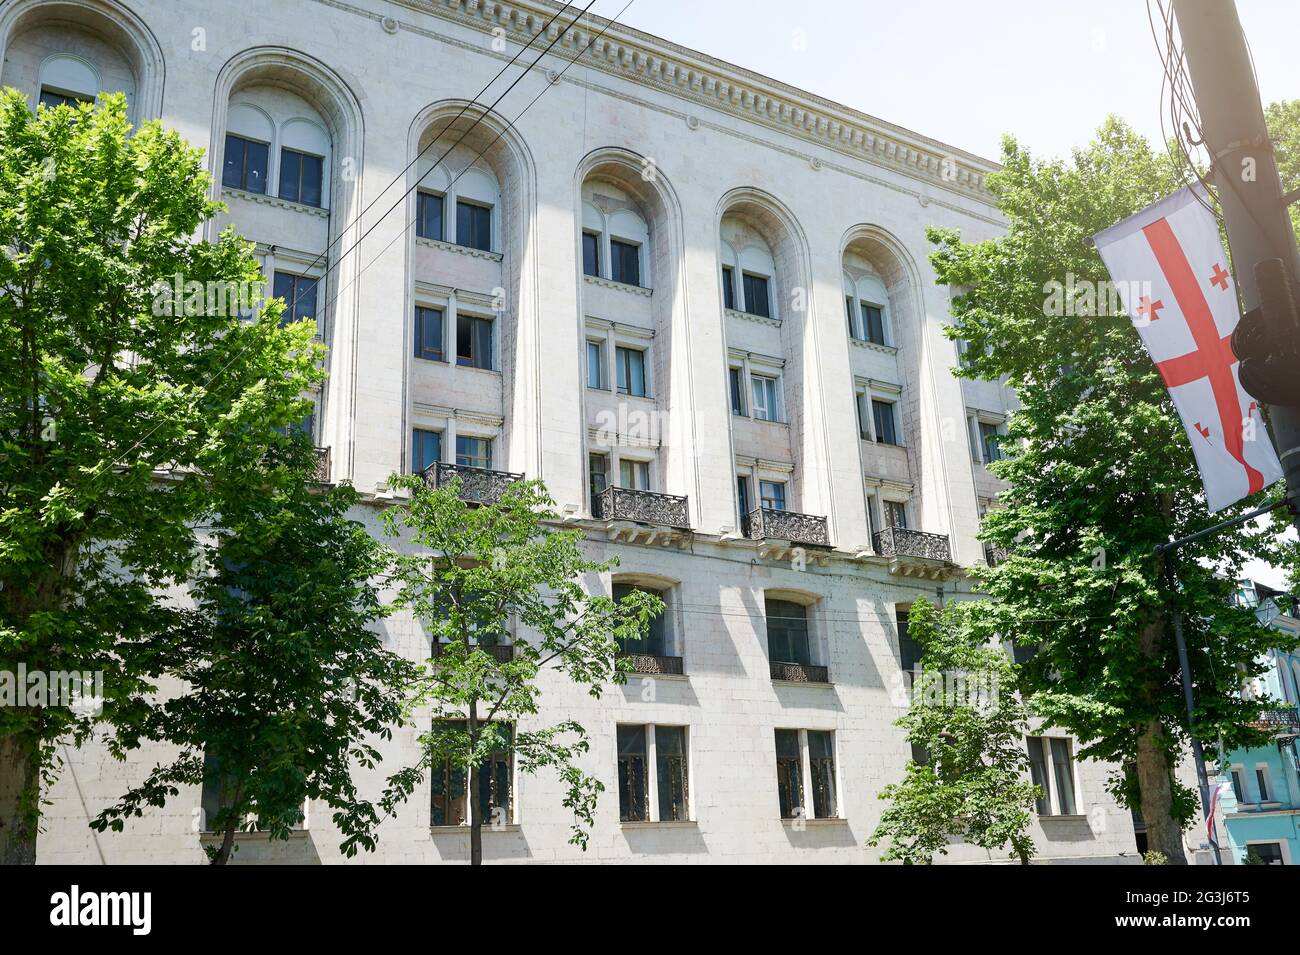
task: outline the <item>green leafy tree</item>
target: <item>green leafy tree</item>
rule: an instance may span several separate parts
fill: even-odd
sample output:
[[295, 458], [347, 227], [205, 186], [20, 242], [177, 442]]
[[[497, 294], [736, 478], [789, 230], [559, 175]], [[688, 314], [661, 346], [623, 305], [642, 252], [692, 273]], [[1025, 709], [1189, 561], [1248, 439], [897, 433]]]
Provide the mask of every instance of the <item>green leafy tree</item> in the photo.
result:
[[[156, 594], [187, 574], [195, 546], [191, 525], [209, 509], [205, 473], [241, 451], [239, 434], [254, 440], [269, 425], [286, 425], [303, 414], [300, 394], [321, 376], [308, 322], [280, 328], [278, 304], [242, 321], [229, 307], [231, 289], [260, 289], [262, 278], [249, 246], [227, 232], [215, 244], [194, 240], [198, 227], [222, 207], [208, 199], [209, 180], [200, 152], [154, 122], [132, 128], [124, 96], [102, 96], [99, 105], [32, 110], [20, 92], [0, 91], [0, 358], [0, 671], [102, 672], [105, 698], [101, 716], [110, 720], [131, 708], [120, 703], [149, 690], [130, 651], [146, 636], [174, 626], [174, 616]], [[33, 863], [43, 787], [51, 780], [57, 742], [83, 739], [93, 726], [92, 714], [30, 704], [0, 708], [0, 863]], [[198, 291], [176, 301], [157, 291], [179, 279]]]
[[931, 864], [936, 854], [945, 854], [955, 839], [990, 850], [1007, 850], [1012, 857], [1028, 865], [1036, 851], [1027, 829], [1040, 788], [1028, 781], [1029, 764], [1025, 741], [1031, 715], [1017, 694], [1016, 668], [1003, 647], [969, 635], [962, 604], [950, 603], [942, 612], [923, 599], [911, 605], [907, 633], [922, 646], [922, 668], [914, 681], [910, 711], [895, 724], [905, 729], [914, 753], [924, 754], [924, 761], [908, 760], [903, 781], [885, 786], [879, 797], [890, 802], [868, 844], [889, 843], [880, 858], [912, 864]]
[[[1290, 191], [1300, 189], [1300, 98], [1271, 103], [1265, 111], [1266, 123], [1273, 141], [1275, 158], [1284, 190]], [[1291, 204], [1290, 211], [1293, 227], [1300, 236], [1300, 204]]]
[[[583, 726], [569, 719], [545, 726], [534, 725], [540, 699], [539, 673], [550, 667], [597, 698], [608, 683], [622, 683], [631, 664], [621, 653], [622, 642], [640, 635], [664, 608], [661, 599], [638, 591], [619, 601], [586, 593], [580, 578], [610, 570], [616, 562], [595, 562], [582, 555], [582, 531], [551, 529], [560, 518], [540, 481], [512, 482], [496, 502], [473, 506], [461, 500], [459, 479], [434, 490], [418, 475], [393, 475], [390, 485], [410, 493], [409, 503], [384, 513], [386, 529], [408, 541], [413, 552], [396, 560], [396, 605], [408, 609], [424, 626], [435, 650], [416, 694], [416, 706], [431, 713], [432, 727], [421, 736], [422, 760], [392, 777], [384, 802], [389, 810], [407, 797], [426, 774], [439, 774], [438, 787], [460, 789], [466, 796], [471, 864], [481, 864], [483, 814], [505, 806], [505, 794], [483, 772], [494, 754], [508, 754], [523, 774], [553, 768], [567, 788], [563, 803], [575, 816], [570, 842], [585, 849], [602, 783], [582, 771], [576, 762], [589, 746]], [[493, 653], [513, 633], [513, 652]]]
[[375, 745], [401, 724], [407, 689], [419, 670], [389, 649], [371, 625], [385, 614], [373, 583], [387, 568], [389, 551], [347, 514], [359, 497], [350, 486], [323, 488], [310, 483], [316, 454], [305, 434], [290, 433], [253, 465], [213, 474], [217, 529], [203, 545], [202, 572], [191, 584], [194, 608], [177, 614], [176, 625], [137, 650], [147, 676], [185, 686], [182, 695], [147, 703], [111, 743], [119, 759], [146, 741], [171, 744], [179, 753], [92, 821], [93, 828], [121, 830], [125, 820], [178, 795], [180, 785], [207, 785], [219, 798], [203, 828], [221, 835], [220, 845], [209, 848], [212, 863], [224, 864], [231, 858], [237, 831], [266, 831], [271, 839], [286, 839], [298, 824], [306, 800], [320, 800], [330, 807], [350, 857], [360, 848], [373, 851], [380, 816], [371, 802], [360, 797], [353, 776], [356, 769], [373, 769], [382, 759]]
[[[1179, 550], [1177, 594], [1166, 589], [1154, 547], [1232, 514], [1209, 515], [1189, 444], [1161, 380], [1123, 309], [1109, 307], [1106, 269], [1087, 239], [1179, 187], [1173, 164], [1117, 119], [1110, 119], [1090, 146], [1066, 160], [1038, 161], [1009, 137], [1004, 143], [1003, 168], [991, 181], [1008, 224], [1005, 236], [970, 245], [954, 231], [934, 230], [932, 261], [940, 281], [954, 288], [952, 337], [967, 341], [969, 362], [960, 374], [1006, 382], [1017, 391], [1022, 408], [1011, 417], [1005, 458], [990, 467], [1011, 485], [985, 520], [984, 538], [1011, 556], [980, 576], [989, 597], [970, 611], [973, 633], [1041, 647], [1022, 675], [1034, 713], [1073, 732], [1084, 745], [1079, 755], [1135, 768], [1110, 784], [1122, 803], [1141, 809], [1151, 847], [1176, 864], [1186, 863], [1180, 833], [1196, 809], [1195, 795], [1175, 780], [1174, 768], [1186, 754], [1187, 726], [1170, 614], [1178, 606], [1186, 621], [1200, 738], [1233, 746], [1257, 740], [1245, 726], [1261, 707], [1240, 697], [1241, 681], [1260, 672], [1263, 652], [1287, 638], [1259, 626], [1251, 613], [1228, 605], [1245, 557], [1278, 558], [1274, 535], [1240, 528], [1203, 539]], [[1258, 506], [1259, 495], [1239, 507]]]

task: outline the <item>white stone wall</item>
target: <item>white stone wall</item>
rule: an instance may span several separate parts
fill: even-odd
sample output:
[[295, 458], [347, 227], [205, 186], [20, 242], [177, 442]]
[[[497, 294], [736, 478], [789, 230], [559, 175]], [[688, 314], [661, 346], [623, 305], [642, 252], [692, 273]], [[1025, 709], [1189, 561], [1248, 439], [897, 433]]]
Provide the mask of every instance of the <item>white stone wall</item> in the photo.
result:
[[[880, 814], [879, 788], [901, 775], [908, 748], [892, 721], [900, 715], [896, 609], [939, 584], [891, 572], [889, 560], [872, 556], [864, 490], [884, 483], [910, 501], [912, 527], [949, 538], [958, 564], [983, 560], [977, 535], [979, 474], [964, 426], [968, 407], [1005, 412], [1012, 397], [1003, 390], [973, 392], [952, 376], [957, 350], [943, 335], [948, 298], [927, 262], [926, 226], [958, 227], [971, 240], [996, 235], [1001, 221], [982, 182], [990, 164], [918, 135], [617, 25], [561, 77], [579, 47], [562, 40], [488, 117], [462, 109], [519, 48], [521, 31], [556, 9], [533, 3], [472, 4], [461, 0], [281, 0], [273, 4], [196, 0], [85, 0], [74, 31], [62, 3], [14, 0], [0, 11], [1, 82], [32, 90], [40, 59], [65, 36], [78, 55], [94, 55], [96, 32], [123, 55], [103, 69], [116, 88], [139, 89], [138, 116], [158, 118], [213, 154], [214, 191], [231, 206], [213, 227], [231, 223], [255, 243], [267, 266], [329, 276], [319, 298], [331, 377], [319, 398], [317, 443], [330, 447], [334, 479], [351, 481], [373, 501], [391, 472], [407, 467], [413, 426], [444, 431], [443, 460], [454, 460], [454, 433], [495, 438], [494, 467], [544, 479], [557, 502], [589, 529], [592, 554], [620, 557], [622, 570], [677, 581], [672, 602], [686, 676], [609, 688], [599, 701], [548, 679], [543, 720], [579, 719], [594, 741], [586, 764], [608, 787], [586, 855], [567, 845], [569, 824], [553, 777], [517, 779], [516, 824], [485, 836], [486, 858], [525, 861], [871, 861], [864, 844]], [[146, 752], [118, 765], [93, 744], [69, 756], [39, 846], [42, 861], [198, 861], [194, 792], [120, 834], [93, 838], [83, 823], [160, 756]], [[260, 92], [309, 110], [332, 134], [327, 208], [314, 209], [219, 188], [226, 113]], [[614, 732], [619, 721], [689, 726], [691, 817], [689, 825], [619, 825]], [[501, 189], [491, 254], [414, 238], [415, 200], [400, 197], [430, 163], [406, 169], [431, 137], [469, 133], [437, 175], [452, 176], [470, 163], [489, 171]], [[589, 513], [587, 455], [591, 450], [651, 461], [653, 490], [688, 497], [693, 534], [666, 545], [619, 542]], [[773, 728], [834, 730], [842, 818], [797, 829], [778, 819]], [[826, 518], [833, 547], [799, 569], [737, 534], [736, 468], [788, 480], [788, 506]], [[582, 276], [583, 189], [596, 179], [614, 184], [650, 228], [640, 291]], [[1081, 816], [1035, 827], [1045, 858], [1102, 858], [1133, 851], [1132, 825], [1104, 791], [1105, 766], [1078, 766]], [[830, 686], [774, 684], [768, 673], [762, 591], [776, 587], [813, 600], [815, 626]], [[776, 325], [725, 313], [719, 269], [724, 215], [761, 237], [773, 254]], [[454, 332], [453, 308], [495, 315], [496, 369], [491, 372], [411, 358], [414, 305], [441, 304]], [[428, 788], [383, 828], [379, 851], [361, 861], [440, 861], [466, 858], [465, 834], [429, 829]], [[787, 420], [774, 424], [731, 415], [727, 363], [743, 352], [781, 360]], [[593, 331], [649, 349], [647, 398], [586, 390], [585, 340]], [[868, 264], [886, 289], [895, 351], [851, 343], [842, 300], [846, 252], [859, 275]], [[860, 441], [853, 394], [862, 380], [897, 387], [902, 449]], [[311, 806], [307, 832], [283, 846], [245, 838], [238, 860], [337, 861], [326, 807]], [[391, 645], [420, 656], [425, 640], [409, 619], [384, 622]], [[385, 770], [413, 757], [414, 729], [397, 735]], [[986, 854], [957, 847], [952, 861], [982, 861]], [[965, 580], [948, 581], [944, 595], [970, 592]], [[507, 31], [504, 51], [492, 47], [495, 26]], [[613, 414], [615, 439], [598, 429]]]

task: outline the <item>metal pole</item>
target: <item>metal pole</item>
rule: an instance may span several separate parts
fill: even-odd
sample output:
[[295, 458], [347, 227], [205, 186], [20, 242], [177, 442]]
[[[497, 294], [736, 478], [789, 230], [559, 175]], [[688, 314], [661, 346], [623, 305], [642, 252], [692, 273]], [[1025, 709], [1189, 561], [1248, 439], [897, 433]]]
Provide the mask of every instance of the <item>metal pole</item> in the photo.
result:
[[[1184, 633], [1182, 613], [1177, 604], [1177, 589], [1172, 567], [1172, 554], [1163, 554], [1164, 574], [1171, 601], [1171, 609], [1177, 650], [1181, 673], [1181, 680], [1188, 720], [1188, 729], [1197, 775], [1204, 820], [1208, 827], [1211, 821], [1212, 807], [1209, 784], [1203, 749], [1195, 729], [1194, 700], [1189, 660]], [[1216, 840], [1210, 840], [1215, 865], [1222, 865], [1219, 847]]]
[[[1256, 262], [1280, 257], [1289, 272], [1293, 289], [1300, 293], [1300, 253], [1289, 217], [1246, 41], [1233, 0], [1172, 0], [1201, 124], [1201, 134], [1210, 153], [1241, 302], [1246, 311], [1260, 304], [1260, 289], [1253, 272]], [[1295, 525], [1300, 531], [1300, 516], [1295, 506], [1300, 500], [1300, 409], [1291, 406], [1269, 406], [1269, 428], [1285, 473], [1288, 500], [1292, 505]]]

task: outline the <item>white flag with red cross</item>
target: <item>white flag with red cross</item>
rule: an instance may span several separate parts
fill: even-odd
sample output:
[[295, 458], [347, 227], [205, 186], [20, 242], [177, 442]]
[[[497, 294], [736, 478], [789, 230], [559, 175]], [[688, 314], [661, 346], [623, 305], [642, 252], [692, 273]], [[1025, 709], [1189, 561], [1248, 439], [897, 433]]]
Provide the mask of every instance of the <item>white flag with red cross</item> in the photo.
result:
[[1282, 478], [1282, 470], [1263, 423], [1258, 403], [1241, 388], [1229, 339], [1240, 317], [1237, 298], [1216, 220], [1193, 187], [1187, 187], [1094, 236], [1094, 242], [1149, 354], [1163, 378], [1192, 445], [1211, 512], [1218, 511]]

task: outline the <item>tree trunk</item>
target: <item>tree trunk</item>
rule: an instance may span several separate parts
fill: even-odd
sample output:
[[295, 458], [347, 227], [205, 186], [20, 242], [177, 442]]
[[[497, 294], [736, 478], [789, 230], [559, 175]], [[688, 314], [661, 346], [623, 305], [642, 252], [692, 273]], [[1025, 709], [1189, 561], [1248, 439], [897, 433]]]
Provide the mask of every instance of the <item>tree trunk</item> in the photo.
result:
[[1165, 751], [1165, 731], [1158, 719], [1152, 719], [1142, 728], [1138, 739], [1136, 769], [1141, 801], [1141, 813], [1146, 827], [1149, 850], [1158, 851], [1166, 856], [1169, 864], [1187, 865], [1180, 826], [1173, 817], [1172, 769]]
[[230, 823], [224, 831], [223, 840], [221, 846], [216, 854], [211, 861], [210, 865], [226, 865], [230, 859], [233, 849], [235, 831], [236, 827], [234, 823]]
[[[470, 865], [477, 866], [482, 864], [482, 819], [477, 803], [477, 796], [479, 769], [472, 757], [467, 772], [467, 813], [470, 824]], [[471, 742], [471, 749], [477, 749], [479, 730], [476, 699], [471, 699], [467, 713], [467, 728]]]
[[40, 771], [39, 748], [30, 738], [23, 734], [0, 735], [0, 865], [34, 865], [36, 861], [36, 843], [38, 827], [40, 791]]

